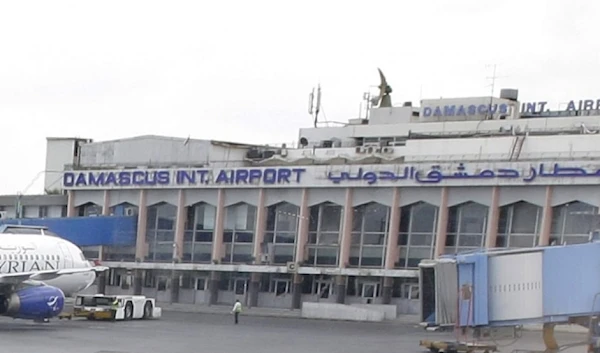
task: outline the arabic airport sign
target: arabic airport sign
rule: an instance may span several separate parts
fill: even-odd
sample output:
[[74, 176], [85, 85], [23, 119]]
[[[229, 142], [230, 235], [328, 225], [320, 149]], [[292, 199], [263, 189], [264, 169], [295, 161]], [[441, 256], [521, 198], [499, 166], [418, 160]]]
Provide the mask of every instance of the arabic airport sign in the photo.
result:
[[77, 171], [71, 171], [63, 173], [63, 188], [69, 190], [140, 189], [221, 188], [254, 188], [258, 187], [273, 188], [322, 187], [370, 187], [432, 185], [471, 186], [502, 185], [549, 185], [600, 184], [600, 167], [583, 166], [572, 163], [564, 164], [496, 163], [462, 164], [448, 164], [435, 165], [427, 164], [404, 165], [322, 166], [309, 166], [302, 168], [245, 168], [223, 169], [168, 169]]

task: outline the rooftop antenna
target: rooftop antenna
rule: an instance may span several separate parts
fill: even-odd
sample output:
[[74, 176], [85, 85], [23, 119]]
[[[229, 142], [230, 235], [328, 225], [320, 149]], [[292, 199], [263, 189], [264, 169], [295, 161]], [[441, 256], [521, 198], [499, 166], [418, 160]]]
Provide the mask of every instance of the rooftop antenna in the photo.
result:
[[[493, 72], [492, 76], [490, 76], [486, 77], [486, 80], [491, 80], [491, 84], [490, 85], [491, 89], [490, 96], [490, 100], [489, 104], [491, 105], [493, 102], [494, 93], [495, 89], [495, 83], [496, 79], [507, 77], [505, 76], [497, 76], [497, 64], [492, 64], [494, 65], [486, 65], [486, 68], [493, 67]], [[488, 116], [487, 112], [485, 118], [485, 120], [490, 119], [494, 116]]]
[[382, 71], [378, 68], [381, 84], [378, 86], [379, 90], [379, 103], [378, 107], [382, 108], [383, 107], [392, 107], [391, 98], [392, 88], [388, 84], [386, 79]]
[[309, 110], [308, 108], [309, 115], [314, 115], [314, 125], [315, 129], [317, 127], [318, 119], [318, 115], [320, 111], [321, 105], [321, 88], [319, 83], [317, 90], [316, 101], [316, 105], [315, 102], [315, 91], [314, 87], [309, 95]]

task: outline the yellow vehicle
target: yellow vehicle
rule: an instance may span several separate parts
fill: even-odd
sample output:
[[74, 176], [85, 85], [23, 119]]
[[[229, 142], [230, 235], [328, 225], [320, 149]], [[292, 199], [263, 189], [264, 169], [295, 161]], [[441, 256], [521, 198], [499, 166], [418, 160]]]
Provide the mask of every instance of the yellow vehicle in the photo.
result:
[[75, 300], [73, 311], [73, 317], [84, 317], [90, 320], [125, 320], [144, 319], [159, 318], [162, 312], [161, 309], [156, 307], [154, 299], [143, 296], [123, 295], [107, 295], [97, 294], [95, 295], [78, 295]]

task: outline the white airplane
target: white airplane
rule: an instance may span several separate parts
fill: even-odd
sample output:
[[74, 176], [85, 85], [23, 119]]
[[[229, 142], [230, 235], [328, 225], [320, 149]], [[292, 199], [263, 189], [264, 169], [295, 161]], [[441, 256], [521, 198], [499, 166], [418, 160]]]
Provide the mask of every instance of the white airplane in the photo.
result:
[[50, 232], [43, 227], [9, 225], [0, 235], [0, 315], [21, 319], [40, 321], [45, 321], [60, 314], [64, 306], [65, 296], [70, 296], [89, 287], [95, 281], [96, 273], [106, 271], [108, 267], [93, 266], [84, 256], [81, 250], [74, 244]]

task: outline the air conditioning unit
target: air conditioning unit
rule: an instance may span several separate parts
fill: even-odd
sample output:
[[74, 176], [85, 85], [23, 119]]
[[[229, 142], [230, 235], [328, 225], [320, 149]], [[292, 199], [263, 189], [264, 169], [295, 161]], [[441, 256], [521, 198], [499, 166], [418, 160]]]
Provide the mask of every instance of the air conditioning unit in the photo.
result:
[[383, 147], [381, 151], [382, 153], [386, 154], [390, 154], [394, 152], [393, 148], [391, 147]]
[[4, 219], [8, 218], [7, 211], [0, 211], [0, 219]]
[[365, 151], [364, 147], [361, 146], [357, 146], [355, 149], [355, 153], [360, 154], [365, 153]]
[[131, 207], [128, 207], [124, 209], [124, 212], [126, 216], [131, 216], [135, 215], [135, 209]]
[[288, 272], [293, 273], [297, 272], [298, 267], [297, 263], [293, 262], [287, 262], [287, 263], [286, 267]]
[[261, 263], [268, 263], [269, 261], [269, 254], [261, 254], [260, 259]]

